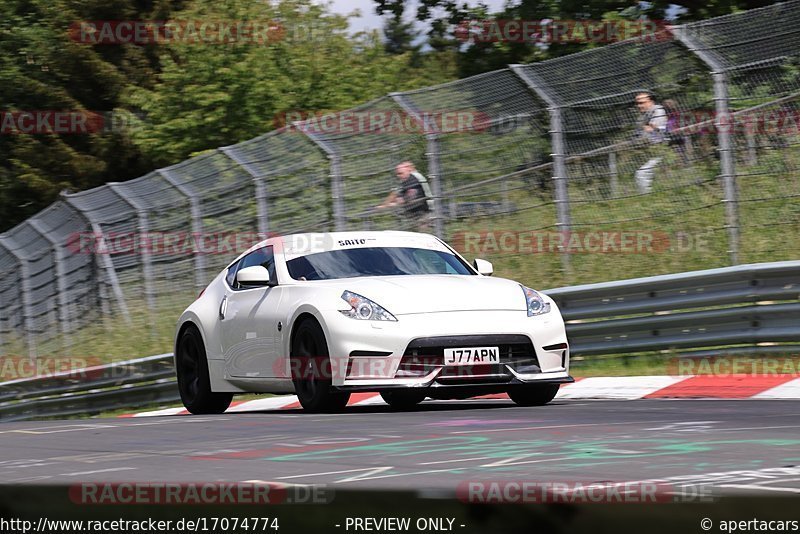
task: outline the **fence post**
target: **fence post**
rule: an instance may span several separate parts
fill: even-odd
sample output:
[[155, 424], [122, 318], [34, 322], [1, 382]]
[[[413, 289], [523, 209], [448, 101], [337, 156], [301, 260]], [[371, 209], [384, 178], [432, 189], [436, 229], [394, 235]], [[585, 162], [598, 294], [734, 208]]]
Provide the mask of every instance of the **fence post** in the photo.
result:
[[155, 310], [155, 294], [153, 286], [152, 259], [150, 248], [149, 229], [149, 220], [147, 210], [144, 206], [139, 203], [135, 197], [126, 195], [124, 191], [119, 191], [119, 183], [107, 183], [108, 187], [122, 200], [134, 209], [137, 215], [138, 239], [134, 240], [142, 245], [139, 248], [141, 252], [143, 282], [146, 304], [149, 310]]
[[[98, 245], [93, 252], [95, 260], [106, 273], [110, 285], [116, 301], [126, 323], [130, 326], [131, 320], [128, 308], [109, 252], [109, 248], [105, 240], [105, 236], [99, 223], [93, 220], [88, 213], [84, 211], [68, 196], [62, 192], [61, 196], [65, 203], [72, 207], [88, 224], [92, 231]], [[101, 253], [98, 254], [97, 248], [101, 248]]]
[[[563, 124], [562, 107], [552, 95], [545, 89], [546, 85], [525, 65], [509, 65], [512, 72], [517, 75], [536, 96], [547, 104], [550, 118], [550, 132], [554, 174], [553, 178], [555, 189], [555, 201], [557, 212], [557, 227], [561, 236], [566, 235], [570, 231], [571, 225], [570, 206], [568, 192], [568, 174], [566, 164], [566, 149]], [[569, 252], [560, 246], [562, 268], [566, 274], [571, 272]]]
[[713, 55], [708, 53], [706, 49], [696, 43], [694, 37], [689, 34], [685, 25], [674, 28], [674, 35], [693, 53], [710, 68], [714, 86], [715, 118], [714, 123], [717, 130], [719, 147], [721, 179], [723, 183], [726, 226], [728, 230], [729, 250], [730, 262], [734, 265], [738, 263], [739, 234], [738, 219], [738, 204], [735, 167], [735, 155], [731, 136], [734, 124], [734, 119], [729, 110], [728, 79], [724, 66], [720, 64]]
[[257, 213], [257, 227], [260, 234], [266, 236], [269, 230], [268, 203], [268, 192], [263, 180], [263, 176], [244, 160], [234, 151], [232, 145], [218, 149], [235, 163], [241, 167], [252, 177], [254, 184]]
[[206, 283], [205, 275], [206, 265], [206, 258], [198, 246], [198, 242], [203, 239], [203, 229], [201, 200], [187, 188], [176, 178], [171, 173], [168, 169], [160, 169], [155, 172], [161, 176], [180, 193], [189, 200], [193, 238], [193, 245], [195, 260], [195, 283], [198, 288], [205, 287]]
[[612, 196], [615, 197], [618, 193], [618, 179], [617, 156], [616, 152], [612, 151], [608, 153], [608, 161], [610, 177], [610, 187]]
[[62, 341], [62, 346], [65, 350], [71, 345], [68, 308], [69, 302], [64, 261], [63, 251], [58, 241], [48, 233], [47, 229], [43, 226], [41, 222], [33, 218], [28, 220], [31, 227], [47, 241], [50, 243], [52, 250], [55, 270], [58, 295], [59, 322], [63, 336]]
[[330, 163], [331, 193], [333, 207], [334, 227], [335, 231], [344, 231], [346, 228], [346, 219], [344, 205], [344, 186], [341, 173], [341, 164], [340, 157], [333, 147], [323, 140], [319, 138], [302, 127], [302, 123], [294, 122], [291, 127], [303, 133], [327, 155]]
[[748, 151], [747, 164], [751, 166], [757, 164], [757, 150], [756, 137], [752, 127], [753, 121], [749, 115], [745, 117], [746, 124], [745, 133]]
[[36, 343], [34, 335], [32, 307], [31, 300], [30, 272], [28, 264], [28, 258], [22, 256], [16, 251], [16, 247], [11, 244], [9, 237], [0, 236], [0, 246], [16, 259], [20, 268], [20, 291], [21, 295], [25, 336], [29, 359], [33, 362], [36, 358]]
[[433, 195], [433, 206], [434, 232], [437, 237], [444, 238], [444, 222], [442, 206], [443, 197], [442, 176], [440, 161], [439, 137], [435, 124], [431, 125], [423, 118], [416, 106], [401, 93], [390, 93], [390, 97], [407, 113], [413, 117], [423, 129], [426, 139], [426, 157], [428, 164], [428, 178], [431, 183]]

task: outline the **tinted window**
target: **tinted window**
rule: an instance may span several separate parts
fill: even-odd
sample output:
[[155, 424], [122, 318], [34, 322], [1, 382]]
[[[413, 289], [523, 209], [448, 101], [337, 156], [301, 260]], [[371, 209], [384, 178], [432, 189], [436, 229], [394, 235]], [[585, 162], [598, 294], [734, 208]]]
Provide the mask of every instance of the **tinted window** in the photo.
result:
[[226, 282], [227, 282], [229, 286], [233, 287], [236, 273], [238, 266], [239, 262], [237, 262], [230, 267], [229, 266], [228, 272], [226, 276]]
[[241, 259], [234, 265], [230, 267], [226, 279], [229, 285], [235, 289], [240, 289], [239, 284], [235, 282], [235, 274], [242, 268], [260, 265], [266, 268], [269, 272], [270, 278], [274, 280], [276, 276], [275, 271], [275, 263], [273, 250], [273, 246], [267, 246], [252, 252]]
[[307, 255], [290, 260], [286, 263], [291, 277], [295, 279], [315, 280], [370, 276], [440, 274], [475, 275], [457, 256], [447, 252], [425, 249], [400, 247], [375, 248], [357, 248], [331, 251]]

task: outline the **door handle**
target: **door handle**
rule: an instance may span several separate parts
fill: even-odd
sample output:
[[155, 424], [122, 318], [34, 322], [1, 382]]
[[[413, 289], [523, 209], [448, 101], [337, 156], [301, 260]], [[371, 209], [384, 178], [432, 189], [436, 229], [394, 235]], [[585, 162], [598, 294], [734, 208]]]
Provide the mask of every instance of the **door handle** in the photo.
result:
[[224, 296], [220, 304], [219, 311], [219, 316], [220, 320], [224, 320], [227, 309], [227, 303], [228, 301], [227, 296]]

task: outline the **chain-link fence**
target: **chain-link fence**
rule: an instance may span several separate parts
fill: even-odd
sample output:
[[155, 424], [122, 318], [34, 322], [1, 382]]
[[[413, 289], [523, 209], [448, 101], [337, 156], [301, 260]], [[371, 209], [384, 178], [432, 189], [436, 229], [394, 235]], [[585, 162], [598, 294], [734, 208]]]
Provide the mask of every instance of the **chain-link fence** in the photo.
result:
[[[258, 138], [216, 150], [125, 183], [113, 183], [81, 193], [67, 194], [49, 208], [0, 236], [0, 349], [2, 353], [36, 355], [80, 353], [110, 358], [162, 352], [168, 347], [175, 318], [205, 284], [239, 251], [269, 234], [332, 230], [405, 229], [430, 231], [450, 241], [468, 257], [483, 257], [495, 263], [495, 272], [543, 288], [754, 262], [796, 258], [800, 245], [799, 113], [800, 103], [800, 0], [663, 30], [652, 38], [631, 40], [529, 65], [519, 65], [438, 86], [390, 95], [324, 119], [309, 117]], [[410, 160], [429, 181], [433, 196], [428, 212], [414, 213], [377, 208], [397, 182], [395, 166]], [[667, 131], [647, 132], [645, 113], [634, 104], [647, 93], [666, 111]]]

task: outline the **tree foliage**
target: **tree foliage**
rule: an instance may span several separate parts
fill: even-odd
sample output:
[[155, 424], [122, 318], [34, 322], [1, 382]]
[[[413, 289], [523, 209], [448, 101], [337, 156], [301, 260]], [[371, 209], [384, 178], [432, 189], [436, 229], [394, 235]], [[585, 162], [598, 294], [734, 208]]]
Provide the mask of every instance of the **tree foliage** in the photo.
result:
[[[123, 126], [86, 135], [22, 134], [0, 135], [0, 217], [5, 230], [49, 205], [63, 189], [82, 190], [111, 181], [122, 181], [140, 176], [161, 166], [177, 163], [195, 153], [253, 137], [273, 129], [286, 111], [325, 111], [345, 109], [386, 93], [449, 80], [455, 76], [454, 54], [421, 54], [411, 44], [388, 52], [378, 31], [353, 35], [347, 32], [347, 18], [331, 13], [328, 7], [309, 0], [284, 0], [277, 2], [182, 0], [8, 0], [0, 4], [0, 112], [55, 110], [113, 114]], [[78, 21], [140, 20], [277, 22], [282, 31], [262, 45], [248, 40], [233, 43], [101, 44], [76, 43], [68, 30]]]
[[[110, 112], [119, 104], [121, 96], [130, 83], [149, 83], [156, 65], [146, 50], [132, 46], [108, 47], [91, 47], [71, 39], [68, 30], [75, 21], [113, 18], [146, 18], [168, 14], [173, 6], [167, 2], [156, 7], [140, 5], [134, 0], [97, 1], [82, 2], [66, 0], [8, 0], [0, 4], [0, 112], [34, 111]], [[128, 179], [148, 169], [148, 158], [133, 145], [125, 132], [118, 131], [91, 135], [13, 134], [0, 135], [0, 215], [4, 228], [34, 213], [49, 203], [65, 188], [82, 189], [107, 181]]]
[[[429, 44], [437, 50], [452, 50], [457, 52], [459, 76], [464, 77], [505, 67], [509, 64], [531, 62], [574, 53], [599, 44], [574, 42], [541, 46], [529, 43], [489, 42], [475, 42], [466, 44], [458, 38], [456, 30], [459, 25], [471, 20], [517, 20], [540, 21], [544, 19], [565, 20], [637, 20], [643, 18], [660, 21], [672, 16], [674, 24], [722, 15], [745, 9], [760, 7], [774, 3], [770, 0], [713, 0], [709, 2], [698, 2], [694, 0], [656, 0], [648, 2], [632, 2], [628, 0], [513, 0], [508, 2], [503, 10], [492, 14], [483, 3], [451, 0], [419, 0], [416, 13], [417, 20], [427, 23]], [[402, 17], [409, 3], [402, 0], [374, 0], [377, 14], [387, 14], [394, 18]]]

